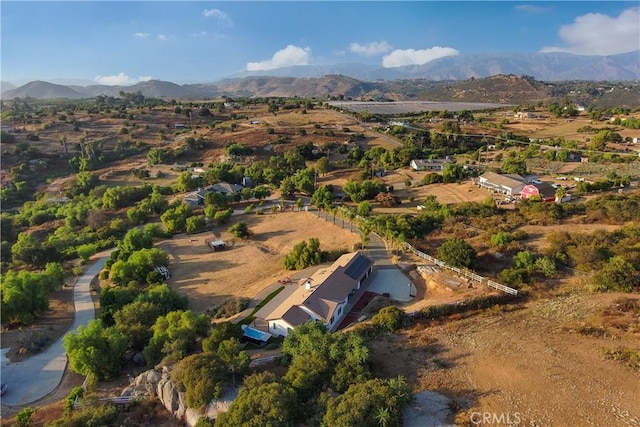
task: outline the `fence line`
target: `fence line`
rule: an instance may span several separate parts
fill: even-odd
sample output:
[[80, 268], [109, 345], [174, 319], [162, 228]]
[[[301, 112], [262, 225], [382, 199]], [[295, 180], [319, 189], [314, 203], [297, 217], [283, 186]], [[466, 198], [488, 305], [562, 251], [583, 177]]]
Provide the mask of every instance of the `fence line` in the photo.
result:
[[513, 295], [518, 295], [518, 290], [506, 286], [489, 279], [485, 279], [485, 278], [472, 271], [455, 267], [449, 266], [442, 261], [418, 250], [408, 243], [405, 243], [406, 248], [416, 255], [436, 265], [453, 271], [463, 276], [504, 292]]
[[[457, 267], [449, 266], [442, 261], [418, 250], [408, 243], [405, 243], [405, 247], [418, 256], [434, 264], [455, 272], [458, 274], [493, 288], [512, 295], [518, 295], [518, 290], [506, 286], [484, 277], [472, 271], [465, 269], [461, 269]], [[324, 211], [324, 218], [321, 215], [323, 211], [317, 210], [319, 211], [309, 211], [315, 214], [318, 218], [325, 219], [327, 221], [333, 221], [327, 216], [334, 215]], [[386, 239], [373, 231], [371, 232], [377, 235], [386, 243], [387, 243]], [[344, 222], [349, 222], [348, 220], [340, 219]], [[359, 231], [357, 227], [355, 229]]]
[[[110, 402], [114, 404], [128, 404], [137, 400], [131, 396], [118, 396], [110, 398], [101, 398], [91, 402]], [[79, 398], [74, 401], [73, 408], [77, 410], [87, 405], [89, 405]]]
[[280, 359], [285, 356], [281, 354], [278, 355], [268, 356], [251, 360], [249, 366], [252, 368], [259, 366], [263, 364], [270, 363]]

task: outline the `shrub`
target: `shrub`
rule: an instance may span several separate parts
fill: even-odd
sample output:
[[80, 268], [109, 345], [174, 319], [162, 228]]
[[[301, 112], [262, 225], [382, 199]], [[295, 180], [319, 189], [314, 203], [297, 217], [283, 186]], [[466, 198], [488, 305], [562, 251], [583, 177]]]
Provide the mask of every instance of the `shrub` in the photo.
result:
[[117, 425], [118, 417], [118, 413], [116, 407], [112, 405], [99, 405], [95, 406], [87, 406], [71, 413], [69, 417], [58, 420], [51, 424], [51, 427], [95, 427], [102, 426]]
[[438, 250], [438, 258], [450, 266], [471, 268], [475, 267], [477, 256], [475, 249], [468, 243], [464, 240], [459, 238], [455, 238], [444, 241]]
[[82, 386], [75, 386], [71, 391], [65, 399], [65, 404], [64, 409], [66, 414], [72, 411], [74, 404], [77, 399], [82, 398], [84, 394], [84, 390]]
[[228, 300], [219, 306], [212, 310], [212, 318], [220, 318], [229, 317], [242, 312], [248, 307], [251, 300], [247, 298], [240, 297], [236, 297]]
[[308, 244], [307, 241], [303, 241], [295, 245], [292, 251], [284, 257], [283, 264], [286, 270], [299, 270], [321, 263], [323, 259], [323, 253], [320, 249], [320, 241], [316, 238], [310, 238]]
[[228, 230], [228, 232], [235, 236], [235, 237], [243, 239], [247, 238], [251, 236], [251, 232], [248, 227], [246, 223], [247, 222], [241, 221], [231, 226]]
[[396, 331], [400, 329], [404, 326], [405, 321], [405, 317], [404, 312], [400, 309], [394, 306], [383, 307], [371, 320], [372, 325], [379, 325], [383, 327], [388, 332], [392, 332]]
[[221, 396], [223, 391], [224, 380], [227, 374], [227, 370], [225, 365], [216, 353], [208, 353], [195, 354], [182, 359], [171, 373], [171, 377], [185, 393], [186, 402], [189, 407], [200, 408], [208, 404], [213, 398], [217, 398]]
[[503, 248], [513, 241], [514, 239], [512, 235], [510, 233], [506, 232], [499, 232], [491, 236], [491, 245], [498, 248]]
[[35, 411], [36, 410], [30, 407], [24, 407], [16, 416], [16, 424], [20, 427], [28, 427], [31, 423], [31, 418]]

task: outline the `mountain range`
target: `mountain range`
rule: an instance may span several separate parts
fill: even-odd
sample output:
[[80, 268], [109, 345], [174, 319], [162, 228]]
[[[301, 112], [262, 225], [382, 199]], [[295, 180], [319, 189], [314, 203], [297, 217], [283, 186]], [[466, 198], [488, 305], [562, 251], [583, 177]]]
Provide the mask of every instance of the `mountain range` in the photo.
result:
[[[187, 99], [204, 99], [224, 96], [278, 96], [323, 97], [340, 96], [353, 98], [384, 99], [390, 100], [423, 99], [425, 90], [445, 87], [466, 81], [481, 80], [488, 77], [516, 75], [526, 77], [525, 81], [536, 80], [550, 82], [575, 81], [615, 81], [640, 82], [640, 51], [631, 53], [609, 56], [582, 56], [563, 53], [503, 54], [487, 54], [463, 55], [438, 59], [423, 65], [389, 68], [360, 64], [339, 64], [327, 66], [298, 66], [281, 68], [263, 72], [240, 73], [219, 81], [208, 83], [182, 84], [156, 80], [144, 81], [131, 86], [82, 85], [67, 85], [41, 81], [33, 81], [19, 87], [7, 82], [2, 81], [2, 99], [23, 98], [67, 98], [72, 99], [89, 98], [101, 95], [118, 97], [121, 92], [141, 92], [145, 97]], [[476, 89], [457, 91], [459, 98], [469, 90], [476, 95], [473, 99], [466, 98], [460, 100], [483, 102], [502, 102], [498, 99], [487, 99], [488, 93], [483, 97], [479, 96], [481, 91], [491, 92], [490, 88]], [[537, 99], [550, 95], [549, 90], [538, 87], [524, 99]], [[512, 101], [519, 99], [518, 95], [511, 94]], [[453, 96], [445, 93], [441, 96]]]

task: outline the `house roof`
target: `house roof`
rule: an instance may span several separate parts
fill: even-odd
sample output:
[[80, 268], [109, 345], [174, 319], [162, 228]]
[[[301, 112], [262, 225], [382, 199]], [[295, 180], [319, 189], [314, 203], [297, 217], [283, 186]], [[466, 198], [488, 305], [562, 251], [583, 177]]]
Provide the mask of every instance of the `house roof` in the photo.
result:
[[415, 159], [411, 161], [417, 166], [437, 165], [441, 165], [447, 163], [454, 163], [452, 162], [454, 161], [449, 158], [437, 158], [433, 159]]
[[301, 308], [298, 306], [292, 306], [282, 315], [282, 319], [288, 323], [293, 326], [300, 325], [311, 319], [311, 316]]
[[486, 183], [497, 186], [509, 188], [516, 188], [523, 185], [524, 178], [519, 175], [515, 174], [498, 174], [494, 172], [486, 172], [480, 176], [480, 179], [485, 181]]
[[546, 199], [553, 198], [555, 199], [555, 195], [556, 191], [549, 183], [544, 182], [540, 184], [531, 184], [527, 185], [523, 188], [523, 192], [529, 187], [533, 187], [537, 189], [539, 195]]
[[[274, 306], [268, 310], [262, 309], [254, 316], [268, 320], [282, 319], [293, 326], [298, 326], [311, 318], [310, 312], [329, 322], [339, 304], [346, 299], [355, 287], [357, 282], [366, 274], [374, 262], [359, 252], [354, 252], [343, 255], [330, 266], [321, 268], [301, 284], [296, 287]], [[307, 283], [310, 285], [308, 290]]]
[[209, 191], [214, 191], [226, 194], [232, 194], [242, 190], [243, 186], [238, 184], [232, 184], [225, 182], [220, 182], [207, 187], [205, 188]]

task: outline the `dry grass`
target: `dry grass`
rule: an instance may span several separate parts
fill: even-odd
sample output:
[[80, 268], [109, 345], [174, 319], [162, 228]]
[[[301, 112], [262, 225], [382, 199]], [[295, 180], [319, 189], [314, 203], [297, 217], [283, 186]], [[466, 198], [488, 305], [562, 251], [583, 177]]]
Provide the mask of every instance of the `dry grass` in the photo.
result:
[[201, 312], [216, 306], [233, 297], [242, 297], [253, 298], [261, 291], [291, 273], [283, 269], [282, 260], [295, 244], [313, 237], [318, 237], [322, 250], [349, 250], [360, 240], [357, 235], [306, 212], [287, 212], [283, 213], [260, 215], [245, 215], [235, 219], [247, 222], [253, 234], [252, 238], [245, 240], [238, 240], [226, 232], [226, 226], [214, 230], [215, 236], [231, 243], [231, 247], [227, 251], [213, 252], [205, 245], [205, 239], [214, 238], [213, 234], [208, 232], [196, 235], [177, 235], [173, 239], [162, 242], [158, 246], [169, 254], [169, 267], [172, 273], [169, 285], [189, 297], [191, 309]]

